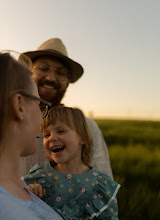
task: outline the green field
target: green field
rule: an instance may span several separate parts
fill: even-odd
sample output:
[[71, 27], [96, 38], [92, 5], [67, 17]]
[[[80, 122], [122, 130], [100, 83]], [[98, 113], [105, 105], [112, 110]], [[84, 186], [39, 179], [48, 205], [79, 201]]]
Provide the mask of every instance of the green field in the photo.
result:
[[111, 163], [113, 173], [115, 181], [121, 184], [121, 187], [118, 194], [119, 208], [119, 216], [120, 220], [160, 220], [160, 123], [159, 121], [113, 120], [96, 120], [103, 134], [107, 144], [109, 152]]

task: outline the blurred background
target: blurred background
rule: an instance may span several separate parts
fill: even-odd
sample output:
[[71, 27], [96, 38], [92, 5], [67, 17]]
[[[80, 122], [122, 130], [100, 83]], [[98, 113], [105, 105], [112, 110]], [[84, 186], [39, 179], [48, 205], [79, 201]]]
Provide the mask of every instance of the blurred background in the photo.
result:
[[119, 205], [119, 216], [121, 220], [144, 219], [150, 219], [158, 220], [160, 216], [159, 206], [160, 202], [160, 105], [159, 97], [160, 93], [160, 76], [159, 72], [160, 66], [160, 1], [156, 0], [113, 0], [87, 0], [83, 1], [75, 0], [6, 0], [0, 0], [0, 23], [1, 31], [0, 50], [9, 49], [21, 52], [35, 50], [39, 47], [41, 43], [53, 37], [61, 38], [67, 49], [69, 57], [78, 62], [84, 67], [84, 75], [75, 83], [69, 86], [67, 93], [63, 100], [66, 105], [80, 107], [86, 115], [95, 119], [100, 127], [107, 143], [114, 175], [114, 179], [122, 185], [118, 195]]
[[69, 57], [73, 58], [83, 66], [85, 71], [83, 77], [78, 81], [70, 86], [64, 100], [65, 105], [81, 107], [87, 115], [100, 118], [140, 118], [156, 120], [160, 118], [160, 103], [159, 99], [160, 89], [160, 73], [159, 75], [160, 64], [159, 60], [160, 56], [160, 12], [160, 1], [156, 0], [120, 0], [99, 0], [87, 0], [83, 1], [75, 0], [27, 0], [0, 0], [1, 11], [0, 16], [1, 37], [0, 44], [0, 50], [5, 49], [9, 49], [16, 50], [20, 52], [28, 51], [37, 49], [41, 43], [53, 37], [57, 37], [61, 38], [67, 48]]

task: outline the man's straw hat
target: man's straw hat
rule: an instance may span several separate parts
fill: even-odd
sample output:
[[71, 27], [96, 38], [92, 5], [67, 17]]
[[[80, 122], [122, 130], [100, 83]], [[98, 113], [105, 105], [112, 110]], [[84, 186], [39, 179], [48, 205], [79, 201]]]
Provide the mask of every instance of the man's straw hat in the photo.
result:
[[38, 57], [45, 56], [47, 55], [55, 57], [61, 60], [68, 66], [71, 72], [71, 76], [70, 81], [72, 83], [76, 81], [80, 78], [83, 73], [83, 67], [78, 63], [69, 58], [67, 54], [67, 51], [62, 41], [58, 38], [53, 38], [46, 41], [42, 44], [40, 46], [37, 50], [38, 51], [34, 51], [24, 52], [23, 54], [28, 56], [32, 61], [36, 60]]

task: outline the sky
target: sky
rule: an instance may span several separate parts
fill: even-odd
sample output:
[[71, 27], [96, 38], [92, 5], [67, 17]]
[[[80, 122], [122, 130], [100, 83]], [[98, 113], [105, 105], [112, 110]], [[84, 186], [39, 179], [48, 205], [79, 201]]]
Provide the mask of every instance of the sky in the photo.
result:
[[160, 120], [160, 0], [56, 0], [0, 0], [0, 50], [8, 49], [22, 52], [35, 50], [45, 41], [51, 38], [56, 37], [60, 38], [66, 46], [69, 57], [82, 65], [84, 69], [84, 74], [77, 82], [69, 85], [68, 89], [63, 101], [67, 106], [72, 106], [81, 108], [87, 116], [98, 118], [124, 118], [154, 120]]

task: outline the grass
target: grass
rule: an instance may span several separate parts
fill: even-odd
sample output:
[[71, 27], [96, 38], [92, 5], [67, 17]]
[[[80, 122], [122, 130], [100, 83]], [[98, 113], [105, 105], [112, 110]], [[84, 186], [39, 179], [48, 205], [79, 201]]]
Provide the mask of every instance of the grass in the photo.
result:
[[152, 148], [158, 146], [160, 146], [160, 121], [140, 121], [132, 120], [134, 121], [128, 120], [96, 120], [96, 121], [101, 129], [108, 146], [112, 146], [118, 144], [125, 146], [132, 145], [142, 144], [148, 147]]
[[122, 220], [144, 220], [159, 220], [160, 218], [160, 149], [160, 122], [153, 121], [109, 120], [96, 120], [102, 132], [107, 143], [113, 172], [115, 181], [121, 184], [121, 187], [118, 194], [119, 208], [119, 218]]

